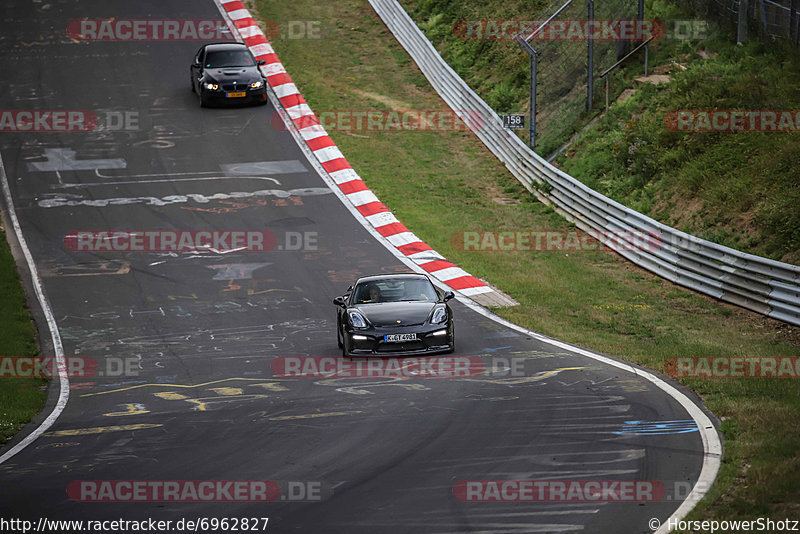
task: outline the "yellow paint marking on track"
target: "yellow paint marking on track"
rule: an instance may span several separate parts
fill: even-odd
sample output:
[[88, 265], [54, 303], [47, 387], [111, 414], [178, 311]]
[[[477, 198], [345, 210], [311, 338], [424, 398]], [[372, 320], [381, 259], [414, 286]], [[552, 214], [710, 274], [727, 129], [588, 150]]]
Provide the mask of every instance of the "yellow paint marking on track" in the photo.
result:
[[414, 391], [423, 391], [431, 389], [421, 384], [388, 383], [380, 383], [378, 384], [366, 384], [362, 386], [352, 386], [337, 388], [336, 391], [346, 393], [361, 395], [372, 394], [367, 388], [375, 387], [396, 386], [402, 387], [407, 390]]
[[221, 387], [217, 388], [210, 388], [210, 390], [216, 393], [221, 396], [231, 396], [242, 395], [243, 391], [241, 388], [227, 387]]
[[187, 296], [181, 295], [169, 295], [166, 297], [170, 300], [185, 299], [196, 300], [199, 298], [198, 297], [195, 293], [191, 293], [191, 294]]
[[484, 379], [478, 378], [469, 380], [502, 385], [514, 385], [538, 381], [554, 376], [563, 371], [584, 369], [586, 367], [568, 367], [566, 368], [560, 368], [544, 372], [538, 375], [530, 377], [516, 377], [492, 379]]
[[154, 396], [167, 400], [181, 400], [189, 398], [184, 395], [178, 393], [172, 392], [159, 392], [154, 394]]
[[124, 411], [114, 412], [105, 413], [104, 416], [121, 416], [136, 415], [141, 414], [150, 413], [150, 411], [144, 409], [144, 405], [137, 403], [129, 403], [122, 405], [126, 408]]
[[258, 398], [265, 398], [267, 395], [236, 395], [232, 396], [215, 397], [197, 398], [189, 398], [185, 399], [188, 403], [196, 404], [196, 410], [201, 411], [207, 411], [207, 406], [211, 404], [235, 401]]
[[272, 382], [266, 382], [268, 383], [251, 384], [251, 386], [259, 386], [264, 388], [270, 391], [289, 391], [289, 389], [282, 385], [278, 383]]
[[299, 415], [289, 416], [283, 416], [271, 417], [267, 419], [273, 421], [296, 420], [301, 419], [309, 419], [326, 417], [341, 416], [349, 415], [359, 413], [363, 413], [363, 411], [347, 411], [343, 412], [338, 412], [320, 413]]
[[134, 424], [132, 425], [120, 425], [101, 427], [96, 427], [65, 430], [55, 431], [44, 433], [43, 436], [71, 436], [96, 434], [119, 431], [129, 431], [153, 428], [164, 426], [161, 424]]
[[231, 381], [263, 381], [265, 378], [244, 378], [235, 377], [231, 378], [222, 379], [194, 385], [163, 383], [155, 383], [141, 384], [117, 389], [81, 395], [81, 397], [88, 397], [120, 392], [149, 387], [170, 388], [196, 388]]
[[370, 391], [353, 387], [346, 387], [342, 388], [337, 388], [336, 391], [358, 395], [368, 395], [372, 393]]

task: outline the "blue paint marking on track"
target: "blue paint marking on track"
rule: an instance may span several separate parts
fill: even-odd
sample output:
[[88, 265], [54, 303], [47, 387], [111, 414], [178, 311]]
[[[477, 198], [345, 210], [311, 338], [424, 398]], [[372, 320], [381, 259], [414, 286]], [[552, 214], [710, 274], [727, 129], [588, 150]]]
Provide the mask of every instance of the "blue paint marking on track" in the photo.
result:
[[623, 435], [657, 435], [678, 434], [694, 432], [699, 430], [694, 420], [690, 419], [686, 420], [658, 421], [626, 421], [621, 429], [613, 432], [614, 434]]

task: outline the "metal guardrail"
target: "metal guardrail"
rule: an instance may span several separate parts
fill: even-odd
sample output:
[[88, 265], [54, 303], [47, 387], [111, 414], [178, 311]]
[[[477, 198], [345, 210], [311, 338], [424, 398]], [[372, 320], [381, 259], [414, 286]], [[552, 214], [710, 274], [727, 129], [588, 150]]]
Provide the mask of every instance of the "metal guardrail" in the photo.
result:
[[[800, 267], [745, 253], [698, 238], [665, 225], [609, 199], [551, 165], [528, 148], [515, 134], [503, 128], [501, 119], [448, 65], [396, 0], [369, 0], [372, 7], [412, 58], [441, 97], [468, 124], [475, 124], [475, 114], [480, 113], [484, 121], [471, 129], [479, 138], [528, 190], [584, 231], [597, 233], [602, 241], [632, 262], [673, 282], [719, 299], [800, 327]], [[655, 236], [660, 246], [641, 246], [641, 236]], [[622, 247], [615, 245], [620, 236], [627, 243]], [[613, 242], [606, 236], [618, 236]]]

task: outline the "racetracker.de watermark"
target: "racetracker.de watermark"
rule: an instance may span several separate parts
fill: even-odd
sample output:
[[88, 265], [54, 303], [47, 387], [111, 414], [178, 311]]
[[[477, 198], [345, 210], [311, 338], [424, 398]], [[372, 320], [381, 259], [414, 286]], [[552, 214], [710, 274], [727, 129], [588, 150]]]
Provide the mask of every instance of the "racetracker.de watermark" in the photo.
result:
[[291, 356], [272, 359], [271, 368], [273, 376], [285, 378], [469, 378], [483, 375], [485, 370], [482, 360], [477, 357], [417, 357], [366, 359], [345, 359], [333, 356], [329, 357]]
[[71, 500], [79, 502], [271, 502], [276, 500], [302, 502], [321, 501], [332, 496], [332, 486], [320, 481], [231, 480], [74, 480], [67, 487], [67, 495]]
[[272, 502], [280, 496], [280, 487], [272, 480], [237, 480], [233, 481], [205, 480], [81, 480], [71, 482], [67, 488], [67, 495], [71, 500], [81, 502]]
[[[484, 117], [479, 111], [469, 110], [395, 110], [391, 111], [369, 110], [337, 110], [319, 112], [315, 115], [306, 115], [293, 120], [298, 129], [320, 126], [327, 131], [374, 132], [418, 131], [451, 132], [478, 131], [485, 123]], [[274, 113], [271, 120], [273, 128], [279, 131], [286, 131], [286, 126], [279, 114]]]
[[277, 250], [292, 251], [310, 251], [317, 250], [318, 236], [317, 232], [304, 232], [288, 231], [276, 234], [268, 230], [154, 230], [132, 231], [111, 230], [107, 231], [74, 231], [65, 235], [64, 243], [68, 250], [79, 252], [204, 252], [261, 252]]
[[773, 356], [769, 357], [755, 356], [744, 357], [726, 356], [709, 356], [707, 357], [677, 357], [668, 359], [665, 364], [665, 373], [674, 378], [800, 378], [800, 357], [791, 357]]
[[[67, 36], [76, 41], [229, 41], [233, 42], [231, 28], [227, 22], [221, 19], [87, 19], [71, 20], [67, 26]], [[251, 25], [250, 21], [254, 21], [269, 41], [282, 40], [301, 40], [308, 39], [317, 40], [323, 38], [321, 21], [311, 20], [289, 20], [281, 22], [267, 19], [252, 19], [248, 18], [231, 22], [245, 37], [252, 37], [252, 32], [248, 30]]]
[[60, 365], [57, 358], [46, 356], [23, 357], [11, 356], [2, 356], [0, 360], [0, 378], [43, 378], [66, 377], [72, 378], [107, 377], [131, 377], [139, 375], [139, 359], [135, 357], [116, 357], [108, 356], [99, 360], [86, 356], [67, 356]]
[[32, 110], [0, 110], [0, 132], [80, 132], [105, 131], [136, 131], [140, 130], [139, 119], [139, 113], [135, 111], [105, 111], [77, 110]]
[[462, 231], [451, 234], [451, 244], [456, 250], [463, 251], [492, 252], [534, 251], [545, 252], [570, 252], [629, 251], [636, 250], [652, 252], [659, 250], [663, 245], [660, 232], [591, 230], [586, 232], [575, 230], [540, 231], [536, 230], [481, 230], [479, 231]]
[[665, 115], [664, 123], [668, 130], [679, 132], [698, 132], [702, 133], [715, 132], [800, 132], [800, 111], [795, 110], [679, 110], [670, 112]]
[[665, 486], [661, 481], [621, 480], [462, 480], [453, 485], [453, 493], [456, 498], [465, 502], [655, 502], [664, 499], [666, 492]]
[[544, 20], [500, 19], [460, 19], [454, 23], [453, 34], [460, 40], [513, 41], [518, 37], [526, 38], [535, 33], [531, 41], [630, 41], [637, 42], [652, 39], [697, 40], [710, 38], [712, 32], [705, 20], [649, 20], [627, 19], [565, 19], [548, 21]]

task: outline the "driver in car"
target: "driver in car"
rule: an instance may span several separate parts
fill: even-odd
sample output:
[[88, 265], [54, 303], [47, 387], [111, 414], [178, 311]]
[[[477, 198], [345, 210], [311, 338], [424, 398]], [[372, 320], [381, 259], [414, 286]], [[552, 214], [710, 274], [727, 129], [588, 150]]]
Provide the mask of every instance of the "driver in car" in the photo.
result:
[[368, 298], [362, 300], [361, 302], [366, 303], [376, 303], [381, 301], [381, 292], [379, 287], [375, 284], [370, 284], [368, 287]]

